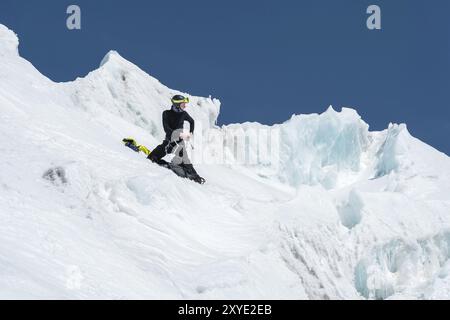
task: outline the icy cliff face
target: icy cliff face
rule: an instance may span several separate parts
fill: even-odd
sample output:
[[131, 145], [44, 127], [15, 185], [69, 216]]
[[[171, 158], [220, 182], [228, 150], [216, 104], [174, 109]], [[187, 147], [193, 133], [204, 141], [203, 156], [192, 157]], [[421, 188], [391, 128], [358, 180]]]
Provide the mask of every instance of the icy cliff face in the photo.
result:
[[120, 139], [130, 135], [151, 149], [163, 139], [161, 112], [169, 106], [170, 96], [180, 92], [168, 88], [115, 52], [108, 53], [97, 70], [72, 82], [55, 84], [17, 54], [17, 36], [0, 24], [0, 147], [2, 158], [0, 169], [0, 298], [180, 298], [343, 299], [450, 298], [450, 161], [448, 157], [411, 136], [405, 125], [392, 124], [384, 131], [372, 132], [355, 110], [344, 108], [339, 112], [331, 108], [321, 114], [296, 115], [282, 124], [267, 126], [256, 123], [235, 124], [219, 127], [215, 124], [220, 108], [219, 100], [191, 96], [190, 113], [198, 125], [193, 142], [192, 156], [210, 161], [196, 161], [197, 171], [209, 181], [203, 186], [181, 179], [123, 146]]

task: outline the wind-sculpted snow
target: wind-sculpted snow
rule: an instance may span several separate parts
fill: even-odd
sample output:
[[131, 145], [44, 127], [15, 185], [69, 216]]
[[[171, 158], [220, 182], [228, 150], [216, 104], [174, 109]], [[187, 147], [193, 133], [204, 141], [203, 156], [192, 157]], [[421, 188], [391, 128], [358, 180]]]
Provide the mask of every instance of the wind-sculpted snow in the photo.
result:
[[448, 157], [410, 135], [405, 124], [392, 124], [384, 131], [373, 133], [353, 108], [329, 109], [321, 114], [295, 115], [284, 123], [271, 126], [254, 123], [235, 124], [218, 127], [216, 121], [221, 106], [217, 99], [192, 96], [188, 112], [196, 119], [195, 149], [189, 149], [199, 173], [207, 179], [206, 185], [195, 184], [149, 162], [144, 156], [124, 147], [120, 140], [128, 135], [152, 149], [163, 137], [161, 112], [169, 107], [171, 95], [180, 92], [168, 88], [114, 52], [107, 53], [98, 69], [72, 82], [55, 84], [17, 54], [18, 41], [13, 32], [0, 25], [0, 147], [2, 158], [0, 169], [0, 298], [121, 299], [136, 298], [159, 299], [446, 299], [450, 298], [449, 236], [450, 224], [450, 161]]

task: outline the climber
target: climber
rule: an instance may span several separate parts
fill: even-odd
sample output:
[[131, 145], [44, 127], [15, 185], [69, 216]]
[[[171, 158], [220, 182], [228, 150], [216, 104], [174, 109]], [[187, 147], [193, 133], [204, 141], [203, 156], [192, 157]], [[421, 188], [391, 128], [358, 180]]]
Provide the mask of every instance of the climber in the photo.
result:
[[[171, 99], [172, 105], [170, 110], [165, 110], [162, 114], [163, 127], [166, 134], [163, 142], [159, 145], [148, 155], [148, 159], [155, 163], [172, 169], [175, 173], [200, 183], [205, 183], [204, 179], [198, 175], [189, 159], [187, 154], [185, 141], [189, 141], [194, 131], [195, 123], [192, 117], [184, 110], [190, 99], [181, 95], [176, 95]], [[176, 154], [171, 164], [169, 164], [161, 158], [172, 153]], [[190, 126], [189, 132], [183, 132], [184, 121], [189, 122]]]

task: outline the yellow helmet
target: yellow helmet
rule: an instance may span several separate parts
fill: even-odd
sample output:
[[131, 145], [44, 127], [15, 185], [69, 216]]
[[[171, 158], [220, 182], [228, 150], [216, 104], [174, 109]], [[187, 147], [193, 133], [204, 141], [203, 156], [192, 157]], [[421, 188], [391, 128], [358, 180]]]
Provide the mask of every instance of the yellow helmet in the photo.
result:
[[181, 95], [177, 95], [173, 96], [171, 100], [172, 104], [176, 105], [180, 105], [182, 103], [189, 103], [189, 98], [187, 97], [185, 97]]

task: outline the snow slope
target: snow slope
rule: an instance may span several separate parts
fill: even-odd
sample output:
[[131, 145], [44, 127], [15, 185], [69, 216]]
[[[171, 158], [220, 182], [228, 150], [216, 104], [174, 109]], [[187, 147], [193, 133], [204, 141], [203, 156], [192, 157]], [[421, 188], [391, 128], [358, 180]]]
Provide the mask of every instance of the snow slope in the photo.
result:
[[[121, 138], [131, 136], [152, 149], [162, 138], [161, 112], [168, 107], [169, 98], [178, 91], [168, 88], [113, 51], [107, 54], [98, 69], [70, 83], [55, 83], [44, 76], [18, 54], [18, 39], [13, 32], [0, 24], [0, 147], [2, 158], [0, 169], [0, 298], [61, 299], [166, 299], [449, 299], [450, 295], [450, 158], [411, 136], [405, 125], [392, 124], [384, 131], [372, 133], [354, 109], [343, 108], [339, 113], [331, 108], [321, 114], [295, 115], [285, 123], [269, 127], [256, 123], [235, 124], [221, 127], [215, 125], [220, 107], [218, 99], [191, 97], [189, 112], [198, 123], [192, 154], [201, 151], [210, 161], [197, 161], [196, 168], [209, 181], [203, 186], [176, 177], [173, 173], [152, 164], [143, 156], [123, 147]], [[273, 163], [262, 157], [260, 141], [252, 138], [263, 132], [275, 137], [268, 148], [278, 157]], [[255, 161], [240, 161], [233, 143], [246, 136], [247, 158]]]

